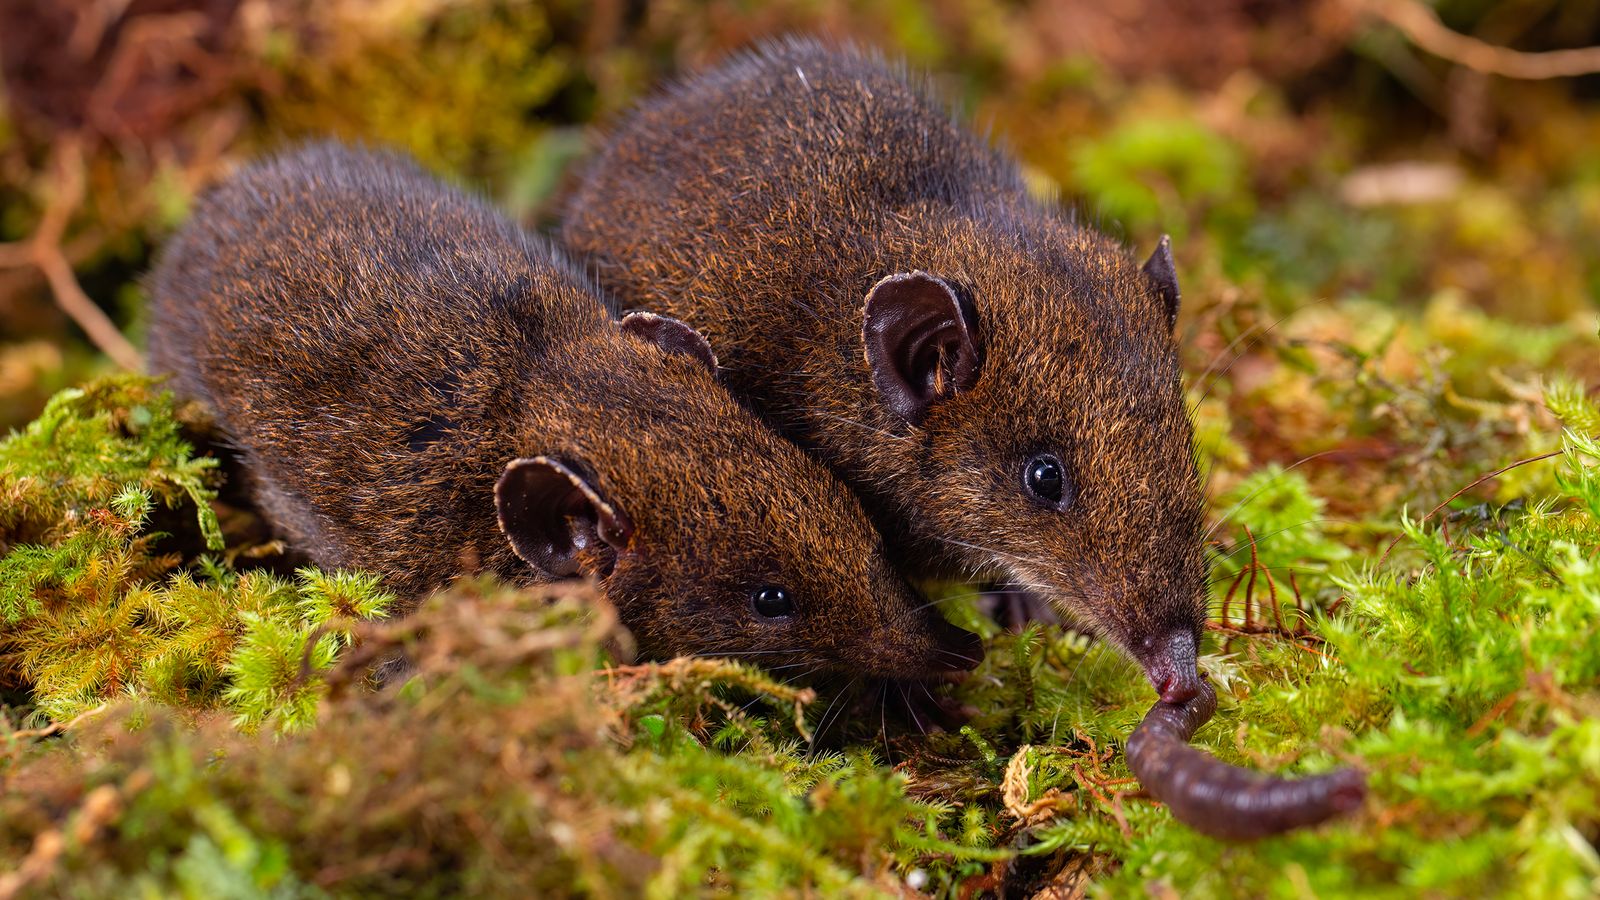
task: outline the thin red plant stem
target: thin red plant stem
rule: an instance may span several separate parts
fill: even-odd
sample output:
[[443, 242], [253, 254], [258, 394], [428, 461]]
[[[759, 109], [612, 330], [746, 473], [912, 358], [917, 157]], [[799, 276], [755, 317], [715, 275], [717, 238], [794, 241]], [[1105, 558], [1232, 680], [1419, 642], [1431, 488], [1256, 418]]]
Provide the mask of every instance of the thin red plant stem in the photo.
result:
[[1295, 575], [1294, 569], [1291, 567], [1288, 571], [1290, 584], [1294, 599], [1298, 617], [1296, 628], [1297, 633], [1302, 630], [1305, 626], [1306, 615], [1300, 590]]
[[[1419, 520], [1419, 524], [1427, 521], [1457, 498], [1487, 481], [1521, 466], [1548, 459], [1561, 455], [1564, 450], [1557, 450], [1516, 461], [1479, 477], [1449, 496]], [[1402, 535], [1392, 540], [1378, 561], [1378, 567], [1382, 567], [1401, 539]]]
[[1280, 632], [1288, 634], [1284, 627], [1274, 578], [1269, 571], [1264, 571], [1263, 575], [1267, 583], [1269, 594], [1269, 600], [1276, 626]]
[[1250, 542], [1250, 552], [1249, 577], [1243, 601], [1244, 607], [1244, 625], [1249, 626], [1253, 625], [1252, 610], [1253, 593], [1256, 582], [1257, 571], [1259, 567], [1259, 561], [1256, 540], [1247, 524], [1244, 530]]

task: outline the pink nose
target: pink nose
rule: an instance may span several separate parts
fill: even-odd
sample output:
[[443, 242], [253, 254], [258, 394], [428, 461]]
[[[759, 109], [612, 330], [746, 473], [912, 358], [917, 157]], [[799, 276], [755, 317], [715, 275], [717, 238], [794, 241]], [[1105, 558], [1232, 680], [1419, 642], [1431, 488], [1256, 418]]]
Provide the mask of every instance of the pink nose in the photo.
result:
[[1197, 668], [1195, 638], [1188, 630], [1180, 630], [1158, 638], [1150, 638], [1144, 642], [1140, 656], [1148, 678], [1164, 702], [1178, 706], [1193, 699], [1201, 691], [1200, 676]]
[[1200, 691], [1198, 675], [1184, 680], [1174, 676], [1167, 677], [1157, 689], [1163, 702], [1174, 705], [1182, 705], [1196, 697]]

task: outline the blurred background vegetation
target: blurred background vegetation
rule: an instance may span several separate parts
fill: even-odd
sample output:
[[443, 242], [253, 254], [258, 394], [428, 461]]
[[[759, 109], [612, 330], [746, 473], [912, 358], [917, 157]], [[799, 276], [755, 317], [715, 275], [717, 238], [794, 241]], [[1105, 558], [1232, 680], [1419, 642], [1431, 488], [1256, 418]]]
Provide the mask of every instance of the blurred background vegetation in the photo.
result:
[[[616, 894], [754, 890], [1079, 896], [1084, 891], [1325, 896], [1384, 890], [1589, 896], [1600, 890], [1600, 495], [1599, 448], [1580, 439], [1600, 431], [1600, 50], [1600, 0], [706, 0], [118, 0], [9, 0], [0, 10], [0, 434], [38, 419], [0, 450], [0, 626], [0, 694], [29, 730], [1, 715], [0, 817], [0, 897], [30, 885], [95, 896], [135, 874], [146, 890], [196, 896], [528, 889]], [[611, 624], [577, 627], [576, 605], [524, 610], [489, 587], [457, 589], [481, 626], [440, 606], [378, 642], [404, 643], [427, 631], [421, 687], [378, 705], [332, 696], [336, 713], [295, 743], [255, 740], [229, 723], [311, 729], [320, 688], [297, 659], [314, 645], [318, 672], [335, 665], [329, 621], [347, 629], [385, 604], [371, 582], [270, 563], [280, 552], [179, 437], [203, 435], [203, 417], [107, 374], [139, 363], [144, 270], [201, 190], [242, 162], [301, 138], [330, 134], [402, 148], [541, 229], [555, 220], [567, 180], [609, 121], [661, 84], [768, 37], [818, 33], [879, 48], [932, 75], [963, 115], [1015, 151], [1037, 192], [1142, 251], [1172, 233], [1186, 299], [1179, 332], [1212, 503], [1215, 619], [1205, 662], [1224, 704], [1200, 741], [1227, 759], [1266, 767], [1358, 761], [1374, 772], [1375, 804], [1352, 824], [1237, 851], [1192, 834], [1131, 792], [1114, 747], [1151, 699], [1136, 672], [1080, 636], [1049, 630], [1007, 636], [956, 597], [948, 613], [990, 637], [989, 661], [959, 696], [983, 712], [965, 733], [925, 740], [846, 729], [839, 753], [809, 753], [789, 712], [815, 700], [740, 667], [604, 668], [595, 685], [570, 680], [606, 664]], [[140, 676], [83, 658], [87, 626], [31, 585], [69, 585], [113, 637], [180, 601], [193, 611], [126, 645]], [[60, 726], [125, 693], [168, 709], [119, 712], [54, 757], [39, 747]], [[551, 629], [553, 648], [507, 662], [495, 630]], [[413, 820], [431, 822], [433, 843], [406, 844]], [[804, 713], [812, 729], [836, 707], [828, 696]], [[394, 759], [366, 771], [369, 748], [392, 745]]]
[[[1533, 372], [1556, 365], [1591, 385], [1600, 380], [1593, 325], [1600, 284], [1600, 76], [1507, 79], [1435, 56], [1390, 21], [1399, 5], [1351, 0], [1195, 0], [1191, 1], [811, 0], [681, 2], [446, 0], [22, 0], [0, 5], [0, 241], [0, 428], [28, 422], [52, 391], [112, 366], [62, 307], [93, 327], [99, 310], [136, 346], [142, 339], [140, 275], [200, 190], [242, 161], [302, 137], [328, 134], [405, 148], [433, 168], [488, 194], [532, 225], [550, 224], [565, 177], [609, 119], [664, 81], [773, 35], [814, 32], [878, 47], [933, 75], [964, 114], [1016, 150], [1039, 190], [1142, 249], [1164, 230], [1175, 237], [1185, 287], [1184, 356], [1197, 381], [1230, 403], [1227, 430], [1264, 463], [1336, 450], [1305, 465], [1309, 474], [1354, 469], [1378, 486], [1418, 461], [1414, 451], [1450, 452], [1468, 437], [1455, 431], [1416, 447], [1398, 417], [1333, 428], [1282, 384], [1281, 361], [1339, 379], [1365, 367], [1414, 393], [1440, 366], [1458, 381], [1419, 401], [1458, 426], [1483, 418], [1480, 403], [1513, 403]], [[1437, 9], [1445, 26], [1488, 43], [1535, 51], [1584, 46], [1600, 39], [1598, 0], [1448, 0]], [[102, 325], [98, 343], [128, 363], [137, 357]], [[1384, 359], [1357, 359], [1329, 347], [1349, 341]], [[1472, 327], [1486, 315], [1501, 324], [1485, 334]]]

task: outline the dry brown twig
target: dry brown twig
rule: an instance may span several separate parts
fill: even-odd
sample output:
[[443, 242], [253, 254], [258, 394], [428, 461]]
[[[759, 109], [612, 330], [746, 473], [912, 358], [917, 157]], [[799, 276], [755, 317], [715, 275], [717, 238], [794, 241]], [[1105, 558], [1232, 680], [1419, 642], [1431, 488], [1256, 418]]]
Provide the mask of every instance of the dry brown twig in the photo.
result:
[[1370, 13], [1398, 29], [1412, 43], [1428, 53], [1477, 72], [1524, 80], [1537, 80], [1579, 76], [1600, 72], [1600, 46], [1539, 52], [1527, 52], [1494, 45], [1450, 29], [1443, 24], [1434, 10], [1415, 0], [1348, 0], [1356, 10]]
[[105, 711], [109, 704], [102, 704], [86, 711], [65, 722], [54, 722], [41, 728], [14, 731], [0, 736], [12, 742], [41, 739], [59, 733], [70, 731], [77, 727], [80, 723]]
[[112, 785], [101, 785], [87, 792], [70, 825], [70, 833], [63, 828], [48, 829], [38, 834], [28, 854], [15, 870], [0, 876], [0, 900], [12, 900], [33, 884], [45, 882], [55, 873], [57, 863], [69, 846], [81, 846], [93, 840], [105, 826], [115, 820], [122, 810], [121, 793]]
[[59, 307], [79, 325], [94, 344], [123, 368], [136, 371], [143, 368], [143, 357], [110, 319], [83, 290], [75, 276], [63, 244], [66, 228], [72, 215], [82, 203], [85, 191], [84, 162], [81, 136], [66, 135], [57, 141], [52, 152], [52, 180], [49, 200], [34, 235], [26, 242], [5, 246], [0, 263], [15, 265], [31, 264], [43, 274]]

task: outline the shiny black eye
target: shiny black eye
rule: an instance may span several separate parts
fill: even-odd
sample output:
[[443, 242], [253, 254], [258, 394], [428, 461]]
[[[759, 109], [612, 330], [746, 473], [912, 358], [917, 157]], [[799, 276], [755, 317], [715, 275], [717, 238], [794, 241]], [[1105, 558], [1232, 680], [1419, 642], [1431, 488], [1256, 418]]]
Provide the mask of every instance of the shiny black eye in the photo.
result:
[[752, 607], [759, 616], [769, 619], [777, 619], [791, 616], [794, 610], [793, 603], [787, 591], [780, 587], [768, 585], [758, 589], [751, 594]]
[[1026, 461], [1024, 472], [1024, 484], [1029, 494], [1039, 502], [1052, 507], [1064, 507], [1070, 500], [1070, 487], [1067, 482], [1064, 464], [1052, 454], [1041, 454]]

